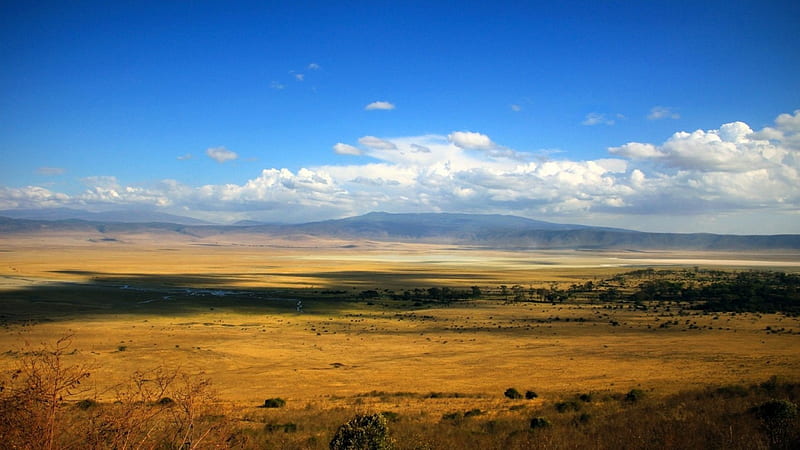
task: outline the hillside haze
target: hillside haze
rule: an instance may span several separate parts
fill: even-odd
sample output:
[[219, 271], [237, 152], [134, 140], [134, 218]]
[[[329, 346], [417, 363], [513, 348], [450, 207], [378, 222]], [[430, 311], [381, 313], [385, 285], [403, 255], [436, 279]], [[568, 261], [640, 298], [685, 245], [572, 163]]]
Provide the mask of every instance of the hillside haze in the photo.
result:
[[446, 213], [419, 213], [399, 214], [375, 212], [361, 216], [291, 225], [254, 224], [246, 222], [235, 225], [208, 225], [186, 224], [193, 219], [176, 217], [175, 221], [147, 221], [142, 216], [139, 223], [105, 220], [46, 220], [20, 219], [5, 217], [0, 220], [0, 234], [50, 233], [58, 231], [85, 234], [88, 238], [111, 240], [124, 240], [126, 235], [143, 233], [168, 239], [172, 236], [210, 241], [219, 236], [246, 241], [248, 237], [292, 239], [296, 237], [311, 238], [334, 238], [348, 240], [364, 240], [431, 243], [474, 246], [490, 249], [675, 249], [698, 250], [753, 250], [800, 249], [800, 235], [724, 235], [704, 233], [652, 233], [613, 228], [596, 227], [574, 224], [560, 224], [507, 215], [454, 214]]

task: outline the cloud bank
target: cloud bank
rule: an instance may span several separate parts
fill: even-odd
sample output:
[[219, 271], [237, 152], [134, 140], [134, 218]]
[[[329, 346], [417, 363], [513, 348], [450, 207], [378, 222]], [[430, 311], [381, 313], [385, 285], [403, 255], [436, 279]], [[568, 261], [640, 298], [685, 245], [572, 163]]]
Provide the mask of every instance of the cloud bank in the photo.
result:
[[[608, 149], [609, 157], [592, 160], [543, 160], [531, 154], [502, 147], [485, 134], [471, 131], [454, 131], [448, 134], [401, 137], [362, 136], [357, 146], [341, 143], [332, 146], [336, 154], [362, 156], [350, 164], [324, 165], [294, 170], [267, 168], [243, 184], [191, 186], [167, 179], [150, 186], [121, 186], [114, 177], [95, 177], [84, 179], [86, 190], [78, 195], [59, 194], [42, 187], [0, 188], [0, 209], [58, 206], [108, 207], [117, 206], [158, 207], [172, 212], [223, 221], [245, 218], [276, 221], [307, 221], [360, 214], [375, 210], [398, 212], [435, 211], [514, 214], [552, 220], [656, 230], [768, 233], [800, 231], [800, 110], [778, 116], [773, 126], [754, 131], [744, 122], [723, 123], [718, 129], [676, 132], [662, 143], [630, 142]], [[235, 158], [235, 153], [219, 148], [207, 150], [208, 155], [220, 162]]]

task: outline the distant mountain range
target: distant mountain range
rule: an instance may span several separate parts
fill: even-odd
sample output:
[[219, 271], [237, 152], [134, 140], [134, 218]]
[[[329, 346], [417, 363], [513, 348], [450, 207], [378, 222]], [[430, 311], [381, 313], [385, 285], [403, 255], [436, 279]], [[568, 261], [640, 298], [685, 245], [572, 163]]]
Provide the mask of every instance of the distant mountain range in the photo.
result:
[[151, 223], [156, 222], [192, 225], [202, 225], [210, 223], [198, 219], [158, 212], [129, 210], [121, 211], [92, 212], [68, 208], [44, 208], [41, 209], [0, 210], [0, 216], [4, 217], [20, 219], [56, 221], [63, 220], [82, 220], [96, 222], [135, 223]]
[[249, 236], [291, 238], [295, 236], [352, 240], [365, 239], [382, 241], [436, 243], [504, 249], [634, 249], [751, 250], [800, 249], [800, 235], [724, 235], [705, 233], [648, 233], [615, 228], [594, 227], [582, 225], [553, 223], [506, 215], [448, 214], [444, 213], [396, 214], [377, 212], [355, 217], [291, 225], [262, 224], [255, 222], [240, 222], [234, 225], [218, 225], [190, 223], [193, 219], [161, 214], [139, 215], [136, 221], [117, 221], [118, 216], [91, 212], [88, 219], [78, 217], [48, 221], [43, 217], [56, 217], [56, 213], [44, 214], [39, 219], [9, 217], [8, 211], [0, 211], [0, 230], [0, 234], [53, 232], [58, 230], [102, 234], [111, 238], [128, 233], [179, 234], [202, 240], [224, 235], [230, 238], [237, 236], [243, 239]]

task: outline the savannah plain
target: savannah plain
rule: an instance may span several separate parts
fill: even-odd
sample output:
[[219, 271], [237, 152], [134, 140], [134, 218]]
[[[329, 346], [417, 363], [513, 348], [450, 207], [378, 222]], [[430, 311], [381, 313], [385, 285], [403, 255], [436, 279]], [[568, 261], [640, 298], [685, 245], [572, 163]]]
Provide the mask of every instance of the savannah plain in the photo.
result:
[[[534, 296], [535, 290], [563, 290], [642, 269], [800, 272], [800, 255], [789, 252], [748, 253], [567, 251], [497, 251], [441, 245], [303, 238], [288, 240], [230, 236], [207, 239], [130, 234], [112, 239], [55, 233], [0, 236], [0, 370], [12, 370], [29, 350], [69, 335], [69, 351], [62, 356], [64, 364], [85, 366], [92, 375], [83, 382], [80, 394], [64, 399], [75, 402], [85, 398], [110, 405], [133, 373], [161, 368], [203, 378], [211, 382], [214, 408], [235, 429], [252, 429], [275, 448], [325, 448], [337, 426], [356, 414], [388, 412], [398, 420], [396, 441], [426, 443], [407, 447], [527, 448], [546, 441], [559, 448], [555, 437], [507, 441], [535, 415], [566, 423], [566, 416], [553, 410], [555, 403], [583, 394], [595, 396], [594, 416], [624, 407], [610, 401], [632, 390], [641, 390], [650, 399], [668, 399], [721, 386], [755, 386], [774, 376], [791, 381], [800, 380], [800, 318], [788, 314], [712, 312], [645, 302], [645, 307], [581, 299], [553, 302]], [[425, 294], [431, 288], [481, 293], [451, 302], [429, 301]], [[509, 387], [536, 392], [536, 399], [510, 399], [503, 394]], [[282, 408], [260, 408], [269, 397], [286, 400]], [[473, 423], [464, 418], [464, 411], [478, 411]], [[293, 427], [275, 431], [270, 425], [291, 423]], [[485, 436], [500, 433], [503, 438], [487, 441]], [[462, 442], [441, 434], [463, 435]], [[639, 447], [634, 440], [622, 446]]]

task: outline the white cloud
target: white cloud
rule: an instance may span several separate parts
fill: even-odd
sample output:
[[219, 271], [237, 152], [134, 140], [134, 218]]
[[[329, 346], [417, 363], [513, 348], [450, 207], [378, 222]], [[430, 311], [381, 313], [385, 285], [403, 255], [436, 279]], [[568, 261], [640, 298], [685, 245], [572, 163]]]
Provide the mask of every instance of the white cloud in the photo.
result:
[[183, 155], [177, 157], [177, 160], [184, 161], [193, 159], [193, 155], [191, 153], [187, 153]]
[[57, 167], [39, 167], [36, 171], [37, 174], [47, 176], [55, 176], [64, 174], [66, 171], [66, 169]]
[[364, 110], [395, 110], [395, 105], [389, 102], [385, 101], [375, 101], [365, 106]]
[[581, 124], [586, 126], [603, 125], [612, 125], [616, 122], [612, 119], [608, 118], [606, 114], [602, 113], [592, 112], [587, 114], [585, 120]]
[[511, 110], [515, 112], [519, 112], [522, 111], [522, 106], [521, 106], [518, 104], [511, 104], [510, 107]]
[[304, 77], [305, 75], [301, 73], [296, 73], [295, 75], [294, 73], [294, 78], [298, 81], [304, 81]]
[[413, 143], [409, 145], [411, 147], [413, 152], [422, 153], [431, 153], [431, 149], [430, 148], [423, 145]]
[[319, 64], [315, 63], [311, 63], [306, 67], [310, 70], [318, 70], [321, 68]]
[[365, 136], [360, 138], [359, 138], [358, 142], [362, 145], [374, 149], [393, 150], [397, 148], [396, 145], [386, 140], [381, 139], [373, 136]]
[[633, 159], [661, 158], [665, 155], [652, 144], [632, 142], [618, 147], [613, 147], [609, 148], [609, 152], [615, 155]]
[[489, 150], [493, 149], [497, 147], [488, 136], [480, 133], [467, 131], [457, 131], [448, 135], [448, 140], [458, 147], [464, 149]]
[[270, 84], [270, 88], [277, 90], [281, 90], [285, 89], [286, 86], [285, 85], [281, 83], [276, 81], [272, 81]]
[[675, 133], [662, 144], [631, 142], [608, 150], [615, 157], [589, 160], [553, 159], [542, 161], [493, 156], [498, 152], [516, 152], [498, 145], [481, 132], [457, 131], [450, 134], [398, 137], [365, 136], [358, 140], [363, 150], [340, 142], [334, 146], [336, 153], [371, 156], [368, 162], [310, 167], [294, 171], [269, 167], [241, 184], [191, 186], [167, 179], [152, 186], [126, 186], [114, 177], [85, 177], [86, 191], [71, 196], [40, 187], [0, 188], [0, 207], [13, 208], [44, 206], [87, 206], [156, 205], [178, 213], [190, 212], [208, 219], [250, 218], [284, 221], [306, 221], [359, 214], [374, 210], [402, 212], [443, 211], [517, 214], [558, 221], [679, 231], [760, 232], [800, 232], [800, 157], [794, 144], [800, 131], [797, 113], [779, 116], [773, 127], [755, 132], [741, 121], [721, 125], [718, 129]]
[[69, 195], [61, 193], [53, 192], [45, 188], [37, 186], [30, 186], [19, 188], [10, 188], [0, 186], [0, 209], [29, 209], [65, 206], [71, 204], [71, 199]]
[[206, 155], [213, 159], [219, 163], [224, 163], [224, 162], [237, 159], [238, 157], [237, 153], [229, 150], [224, 147], [214, 147], [206, 149]]
[[362, 150], [350, 145], [342, 143], [338, 143], [333, 146], [335, 153], [342, 155], [361, 155], [363, 154]]
[[759, 133], [754, 133], [747, 124], [738, 121], [722, 125], [718, 130], [697, 130], [693, 132], [676, 132], [659, 147], [652, 144], [632, 142], [608, 150], [613, 154], [634, 159], [649, 159], [656, 160], [664, 166], [686, 170], [735, 172], [745, 172], [762, 168], [776, 167], [782, 165], [787, 153], [786, 148], [759, 137]]
[[672, 119], [679, 119], [681, 114], [674, 112], [672, 108], [668, 107], [660, 106], [656, 106], [651, 108], [650, 112], [647, 117], [649, 120]]

